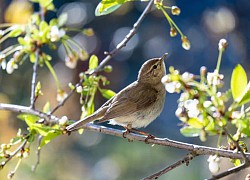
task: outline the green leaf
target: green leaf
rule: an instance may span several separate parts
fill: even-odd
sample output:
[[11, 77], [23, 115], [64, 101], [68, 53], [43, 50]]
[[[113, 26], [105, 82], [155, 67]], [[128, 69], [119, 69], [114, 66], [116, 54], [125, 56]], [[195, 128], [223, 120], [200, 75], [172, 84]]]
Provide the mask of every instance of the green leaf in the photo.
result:
[[197, 118], [192, 118], [188, 120], [187, 123], [192, 127], [200, 129], [203, 128], [203, 123]]
[[91, 70], [95, 69], [98, 65], [98, 57], [96, 55], [92, 55], [90, 58], [89, 63], [89, 69]]
[[241, 165], [241, 163], [240, 159], [234, 159], [233, 162], [235, 167]]
[[35, 97], [38, 97], [39, 95], [43, 95], [42, 91], [41, 90], [41, 83], [42, 82], [38, 81], [35, 88]]
[[42, 21], [41, 22], [39, 26], [40, 31], [46, 31], [49, 26], [47, 23], [48, 22]]
[[29, 114], [21, 114], [16, 117], [18, 118], [25, 121], [28, 126], [30, 127], [34, 124], [36, 123], [36, 120], [37, 122], [40, 118], [37, 116]]
[[100, 2], [96, 8], [95, 12], [95, 16], [100, 16], [109, 14], [113, 12], [118, 9], [118, 8], [122, 5], [116, 2], [111, 3], [107, 4], [103, 4], [103, 2]]
[[61, 27], [62, 26], [67, 22], [68, 16], [66, 13], [63, 13], [59, 16], [58, 21], [58, 26]]
[[22, 137], [20, 136], [19, 136], [12, 138], [10, 141], [11, 145], [15, 145], [21, 142], [22, 141]]
[[43, 137], [39, 147], [40, 148], [47, 144], [53, 139], [62, 134], [61, 133], [60, 131], [50, 130], [52, 131], [49, 131], [45, 137]]
[[200, 135], [201, 129], [196, 128], [188, 126], [184, 127], [180, 129], [181, 134], [187, 137], [196, 137]]
[[10, 37], [16, 37], [22, 34], [23, 30], [21, 27], [18, 27], [14, 29], [7, 35]]
[[49, 113], [51, 111], [50, 102], [46, 102], [46, 103], [43, 108], [43, 112], [45, 113]]
[[247, 103], [250, 102], [250, 82], [249, 82], [242, 95], [242, 96], [236, 99], [236, 103], [237, 101], [239, 105], [242, 105]]
[[32, 52], [29, 56], [30, 60], [30, 62], [35, 63], [36, 59], [36, 55], [33, 53]]
[[235, 100], [241, 96], [242, 96], [243, 93], [247, 85], [247, 76], [245, 71], [241, 65], [239, 63], [234, 69], [232, 73], [231, 82], [231, 87], [232, 93], [234, 100]]
[[101, 92], [102, 96], [108, 99], [112, 98], [116, 93], [114, 91], [107, 89], [103, 89], [99, 88], [100, 92]]

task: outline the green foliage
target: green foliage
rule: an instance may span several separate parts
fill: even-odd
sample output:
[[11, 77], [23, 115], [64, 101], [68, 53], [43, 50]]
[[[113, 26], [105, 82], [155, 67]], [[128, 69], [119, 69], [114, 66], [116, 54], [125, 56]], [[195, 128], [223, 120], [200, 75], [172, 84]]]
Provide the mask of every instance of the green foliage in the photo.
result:
[[89, 63], [89, 68], [90, 70], [94, 70], [98, 65], [98, 59], [96, 55], [92, 55], [90, 58]]
[[247, 77], [246, 73], [241, 65], [237, 65], [234, 69], [232, 74], [231, 81], [231, 85], [232, 95], [235, 101], [237, 101], [238, 98], [243, 95], [243, 93], [247, 85]]

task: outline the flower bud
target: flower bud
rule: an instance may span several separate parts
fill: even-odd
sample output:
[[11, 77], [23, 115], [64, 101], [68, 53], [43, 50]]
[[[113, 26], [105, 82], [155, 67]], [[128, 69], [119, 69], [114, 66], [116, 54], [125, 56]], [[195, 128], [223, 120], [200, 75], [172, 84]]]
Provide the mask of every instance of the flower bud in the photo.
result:
[[180, 8], [176, 6], [172, 6], [171, 9], [171, 13], [174, 15], [179, 15], [181, 12]]
[[173, 27], [171, 27], [170, 30], [170, 35], [171, 37], [175, 37], [177, 34], [177, 30]]
[[182, 47], [186, 50], [190, 50], [191, 46], [190, 42], [189, 41], [186, 36], [184, 36], [181, 38], [182, 42]]
[[59, 119], [59, 125], [64, 126], [62, 125], [67, 125], [65, 124], [69, 121], [68, 120], [67, 116], [63, 116], [63, 117]]
[[218, 49], [222, 51], [224, 51], [228, 46], [227, 40], [225, 39], [221, 39], [218, 44]]
[[110, 73], [111, 71], [112, 73], [112, 66], [110, 65], [108, 65], [104, 67], [104, 72]]

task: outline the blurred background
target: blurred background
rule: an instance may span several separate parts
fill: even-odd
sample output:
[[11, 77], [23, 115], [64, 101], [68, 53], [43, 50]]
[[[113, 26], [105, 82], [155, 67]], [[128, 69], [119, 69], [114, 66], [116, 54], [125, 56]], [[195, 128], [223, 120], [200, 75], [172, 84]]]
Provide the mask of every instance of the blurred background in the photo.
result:
[[[179, 27], [192, 43], [191, 51], [182, 50], [180, 36], [169, 38], [169, 25], [162, 13], [156, 10], [151, 12], [145, 19], [139, 28], [138, 32], [131, 40], [110, 62], [113, 67], [113, 72], [107, 75], [112, 84], [108, 87], [117, 92], [137, 78], [137, 73], [143, 62], [150, 58], [162, 56], [165, 52], [169, 53], [166, 62], [166, 67], [173, 66], [183, 72], [188, 71], [198, 75], [201, 66], [206, 66], [209, 71], [213, 71], [216, 65], [218, 52], [218, 43], [221, 38], [227, 38], [229, 46], [224, 54], [221, 67], [221, 73], [225, 74], [225, 88], [229, 88], [230, 75], [235, 65], [239, 63], [249, 72], [250, 63], [249, 59], [250, 51], [250, 5], [249, 0], [207, 0], [199, 1], [193, 0], [179, 1], [170, 0], [165, 2], [166, 5], [176, 5], [182, 9], [180, 16], [172, 17]], [[31, 155], [28, 159], [24, 159], [13, 179], [35, 179], [39, 180], [46, 179], [74, 180], [78, 179], [95, 180], [118, 180], [139, 179], [151, 174], [173, 163], [188, 153], [174, 148], [153, 146], [138, 142], [129, 142], [125, 139], [86, 131], [83, 135], [74, 134], [57, 138], [42, 149], [40, 165], [35, 173], [31, 172], [31, 167], [36, 161], [35, 146], [31, 146]], [[69, 34], [77, 41], [85, 47], [89, 54], [95, 54], [101, 59], [105, 58], [104, 51], [111, 51], [124, 37], [129, 31], [146, 6], [147, 2], [137, 2], [127, 3], [117, 11], [107, 16], [95, 17], [94, 12], [99, 0], [81, 0], [77, 1], [61, 0], [54, 0], [57, 11], [48, 13], [47, 20], [63, 13], [68, 13], [67, 26], [75, 28], [94, 28], [95, 35], [90, 37], [75, 33]], [[207, 142], [201, 143], [199, 138], [185, 138], [180, 134], [178, 125], [180, 121], [175, 117], [178, 95], [174, 94], [167, 94], [165, 107], [161, 115], [146, 128], [142, 130], [150, 133], [158, 137], [165, 137], [176, 140], [203, 145], [216, 146], [217, 140], [210, 137]], [[30, 84], [32, 72], [32, 64], [26, 63], [9, 76], [5, 71], [0, 70], [0, 102], [28, 105], [30, 94]], [[39, 7], [25, 0], [0, 0], [0, 23], [25, 23], [30, 14]], [[207, 156], [200, 156], [191, 161], [188, 167], [184, 165], [159, 178], [162, 179], [183, 179], [190, 180], [207, 178], [211, 176], [208, 169]], [[69, 91], [68, 82], [77, 83], [79, 72], [84, 71], [88, 68], [88, 62], [78, 62], [77, 69], [72, 70], [66, 67], [64, 62], [65, 54], [62, 47], [59, 43], [58, 51], [49, 52], [53, 57], [53, 65], [62, 85], [64, 85], [64, 90]], [[0, 143], [7, 143], [16, 134], [18, 127], [22, 127], [25, 132], [26, 127], [23, 122], [17, 119], [15, 114], [5, 111], [0, 111]], [[41, 108], [49, 99], [53, 108], [56, 104], [56, 88], [54, 80], [46, 67], [38, 70], [38, 78], [41, 82], [44, 96], [37, 101], [37, 108]], [[79, 119], [80, 114], [79, 97], [75, 95], [55, 114], [59, 116], [65, 115], [73, 119]], [[0, 179], [6, 179], [6, 175], [15, 167], [16, 160], [12, 160], [0, 174]], [[223, 179], [244, 179], [249, 169]], [[222, 160], [221, 171], [233, 165], [227, 160]], [[96, 108], [106, 101], [98, 94], [96, 100]], [[8, 41], [0, 45], [1, 51], [13, 42]]]

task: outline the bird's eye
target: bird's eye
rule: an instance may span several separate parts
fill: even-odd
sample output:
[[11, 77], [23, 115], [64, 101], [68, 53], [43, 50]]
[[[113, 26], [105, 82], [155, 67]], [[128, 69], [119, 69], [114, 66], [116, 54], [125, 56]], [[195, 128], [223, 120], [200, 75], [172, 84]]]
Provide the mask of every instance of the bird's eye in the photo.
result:
[[157, 65], [153, 65], [153, 69], [157, 69]]

